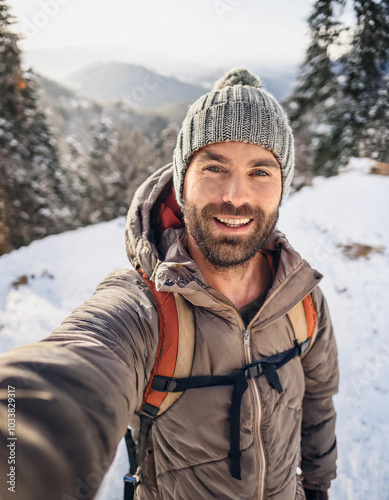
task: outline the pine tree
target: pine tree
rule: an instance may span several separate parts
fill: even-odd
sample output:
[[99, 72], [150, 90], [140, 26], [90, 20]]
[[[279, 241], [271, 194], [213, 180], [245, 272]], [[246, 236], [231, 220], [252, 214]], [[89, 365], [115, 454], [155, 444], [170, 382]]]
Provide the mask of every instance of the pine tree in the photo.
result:
[[[24, 105], [23, 122], [18, 124], [18, 129], [22, 135], [21, 145], [25, 148], [26, 155], [20, 169], [20, 174], [25, 180], [19, 184], [20, 198], [25, 206], [29, 207], [28, 231], [31, 239], [39, 238], [51, 234], [61, 232], [72, 226], [73, 213], [68, 204], [68, 177], [60, 162], [56, 142], [46, 116], [37, 106], [38, 83], [36, 76], [31, 70], [24, 74], [26, 85], [23, 91]], [[30, 194], [26, 196], [28, 185]]]
[[365, 133], [365, 146], [367, 153], [371, 158], [385, 163], [389, 163], [389, 89], [389, 74], [383, 78], [381, 87], [378, 92], [378, 96], [376, 102], [369, 112], [370, 123]]
[[91, 173], [90, 186], [90, 198], [88, 201], [90, 205], [90, 219], [93, 224], [104, 220], [110, 220], [115, 216], [113, 213], [113, 207], [115, 196], [115, 189], [113, 185], [117, 180], [117, 174], [112, 166], [112, 161], [111, 150], [115, 142], [115, 134], [113, 129], [112, 122], [107, 116], [102, 115], [97, 121], [92, 124], [93, 129], [92, 136], [92, 146], [90, 152], [90, 160], [88, 168]]
[[112, 165], [114, 169], [118, 174], [116, 185], [117, 200], [118, 202], [117, 208], [120, 214], [126, 213], [136, 190], [139, 186], [146, 178], [151, 173], [159, 166], [157, 153], [154, 140], [143, 131], [138, 128], [134, 128], [130, 130], [119, 130], [117, 141], [112, 151]]
[[305, 59], [300, 69], [296, 86], [289, 100], [288, 105], [291, 122], [295, 132], [296, 144], [296, 155], [298, 159], [298, 169], [303, 176], [309, 175], [309, 171], [328, 175], [336, 172], [337, 167], [336, 158], [338, 154], [338, 144], [336, 140], [338, 133], [336, 125], [338, 122], [337, 118], [339, 93], [339, 83], [330, 56], [331, 48], [337, 41], [341, 30], [343, 29], [338, 20], [339, 16], [344, 4], [344, 0], [317, 0], [314, 5], [314, 9], [308, 20], [311, 38], [311, 42], [307, 50]]
[[8, 28], [10, 25], [14, 23], [14, 16], [10, 13], [8, 5], [6, 4], [4, 0], [0, 0], [0, 25], [2, 29]]
[[6, 1], [0, 0], [0, 164], [1, 226], [3, 233], [0, 239], [7, 242], [2, 251], [30, 243], [34, 239], [62, 231], [66, 228], [72, 219], [72, 215], [66, 203], [67, 178], [59, 162], [56, 144], [44, 113], [38, 108], [37, 101], [38, 86], [35, 75], [31, 71], [23, 73], [20, 62], [20, 50], [17, 45], [18, 36], [10, 31], [12, 21]]
[[0, 208], [0, 254], [9, 251], [14, 245], [12, 231], [16, 224], [18, 208], [15, 204], [17, 200], [12, 200], [12, 164], [21, 162], [22, 152], [18, 146], [18, 142], [15, 135], [14, 117], [18, 115], [23, 108], [23, 101], [20, 92], [23, 82], [20, 64], [20, 51], [17, 45], [18, 37], [9, 30], [13, 20], [8, 7], [4, 0], [0, 0]]
[[[389, 145], [385, 148], [383, 144], [386, 140], [383, 136], [387, 136], [385, 122], [382, 122], [389, 113], [388, 91], [389, 51], [389, 4], [387, 0], [354, 0], [354, 7], [356, 15], [356, 25], [351, 50], [347, 57], [345, 68], [346, 80], [344, 90], [345, 97], [344, 102], [344, 156], [376, 156], [384, 154], [388, 162]], [[379, 151], [375, 149], [380, 144]]]
[[[23, 108], [23, 99], [20, 92], [26, 86], [22, 74], [20, 56], [20, 50], [17, 45], [18, 37], [8, 29], [12, 23], [14, 21], [4, 0], [0, 0], [0, 108], [1, 112], [0, 117], [0, 125], [2, 128], [0, 134], [2, 140], [2, 144], [7, 144], [7, 141], [12, 143], [11, 130], [12, 122], [7, 120], [14, 115], [18, 116]], [[3, 151], [4, 155], [8, 152]]]
[[68, 184], [68, 198], [70, 206], [74, 208], [76, 216], [73, 222], [73, 226], [76, 227], [88, 225], [91, 221], [91, 206], [90, 202], [91, 194], [91, 187], [90, 189], [92, 174], [90, 168], [88, 156], [86, 150], [85, 144], [79, 141], [83, 138], [79, 133], [78, 136], [71, 135], [66, 138], [66, 152], [62, 161], [67, 174]]
[[168, 163], [172, 162], [173, 152], [176, 145], [178, 133], [179, 133], [179, 126], [175, 123], [169, 123], [162, 131], [160, 135], [159, 139], [157, 143], [157, 160], [156, 167], [158, 168], [163, 166]]
[[314, 10], [308, 20], [310, 32], [311, 42], [307, 50], [305, 58], [298, 75], [297, 82], [292, 98], [293, 106], [291, 119], [298, 122], [299, 117], [304, 114], [307, 110], [331, 97], [336, 86], [335, 77], [332, 63], [330, 59], [330, 48], [339, 35], [340, 26], [334, 14], [334, 3], [341, 5], [344, 3], [331, 0], [317, 0], [314, 6]]

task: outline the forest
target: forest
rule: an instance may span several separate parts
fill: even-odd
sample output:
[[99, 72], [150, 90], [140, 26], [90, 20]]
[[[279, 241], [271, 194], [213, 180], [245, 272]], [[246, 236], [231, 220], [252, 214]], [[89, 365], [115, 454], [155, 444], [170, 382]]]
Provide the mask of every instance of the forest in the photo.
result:
[[[49, 235], [115, 218], [126, 213], [135, 190], [149, 174], [170, 161], [186, 104], [178, 103], [170, 108], [171, 114], [151, 110], [141, 111], [120, 100], [109, 104], [69, 96], [66, 102], [47, 97], [55, 94], [54, 83], [46, 80], [31, 69], [22, 69], [18, 34], [13, 31], [14, 19], [7, 1], [0, 0], [0, 255]], [[298, 69], [293, 91], [283, 100], [294, 132], [296, 147], [296, 173], [294, 183], [295, 191], [311, 181], [316, 175], [333, 176], [353, 158], [368, 158], [389, 164], [389, 0], [353, 0], [354, 20], [346, 25], [343, 14], [347, 0], [319, 0], [314, 2], [308, 24], [310, 39], [303, 62]]]

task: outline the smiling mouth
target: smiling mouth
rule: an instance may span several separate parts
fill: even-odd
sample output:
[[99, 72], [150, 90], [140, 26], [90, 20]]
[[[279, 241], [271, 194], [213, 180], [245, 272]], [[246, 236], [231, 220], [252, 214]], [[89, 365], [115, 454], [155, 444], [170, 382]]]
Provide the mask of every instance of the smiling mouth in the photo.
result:
[[220, 217], [215, 217], [216, 220], [221, 223], [227, 226], [228, 227], [236, 228], [244, 226], [250, 223], [253, 219], [247, 218], [243, 218], [235, 219]]

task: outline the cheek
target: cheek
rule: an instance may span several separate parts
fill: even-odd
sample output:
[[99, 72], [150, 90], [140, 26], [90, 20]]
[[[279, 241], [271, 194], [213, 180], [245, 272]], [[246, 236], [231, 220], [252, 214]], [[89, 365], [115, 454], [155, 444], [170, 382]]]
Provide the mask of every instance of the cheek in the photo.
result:
[[263, 184], [258, 185], [254, 191], [253, 189], [253, 195], [257, 205], [261, 205], [267, 207], [270, 209], [279, 205], [282, 190], [281, 186], [281, 182], [276, 181], [271, 183]]
[[202, 200], [209, 201], [219, 199], [223, 192], [223, 188], [220, 182], [215, 179], [205, 179], [198, 182], [189, 182], [185, 185], [184, 192], [184, 199], [190, 199], [197, 203]]

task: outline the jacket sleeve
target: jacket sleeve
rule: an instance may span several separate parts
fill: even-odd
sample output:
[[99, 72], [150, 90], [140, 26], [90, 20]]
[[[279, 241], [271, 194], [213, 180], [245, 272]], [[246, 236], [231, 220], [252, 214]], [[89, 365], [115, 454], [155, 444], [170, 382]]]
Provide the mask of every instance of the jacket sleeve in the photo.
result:
[[301, 468], [303, 472], [303, 486], [308, 489], [326, 491], [330, 486], [330, 481], [336, 477], [336, 460], [337, 456], [335, 430], [335, 420], [336, 416], [332, 396], [337, 393], [339, 379], [336, 344], [332, 325], [327, 304], [320, 289], [316, 288], [311, 294], [316, 308], [318, 329], [314, 344], [302, 361], [305, 377], [305, 393], [303, 401], [302, 442], [301, 448], [302, 456]]
[[100, 285], [92, 297], [72, 313], [52, 335], [40, 342], [16, 348], [0, 356], [0, 468], [1, 472], [0, 499], [29, 500], [93, 498], [114, 457], [118, 443], [124, 435], [129, 417], [142, 403], [144, 387], [153, 367], [157, 345], [155, 334], [158, 330], [158, 318], [151, 291], [137, 273], [128, 269], [110, 274]]

